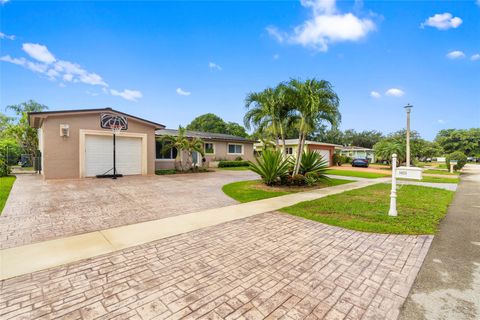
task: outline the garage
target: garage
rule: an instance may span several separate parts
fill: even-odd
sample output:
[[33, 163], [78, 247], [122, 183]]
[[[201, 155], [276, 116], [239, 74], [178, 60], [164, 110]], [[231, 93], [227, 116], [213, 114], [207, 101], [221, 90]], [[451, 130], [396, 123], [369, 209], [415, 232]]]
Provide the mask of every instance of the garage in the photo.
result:
[[166, 128], [163, 125], [109, 108], [93, 109], [35, 112], [28, 113], [29, 123], [31, 127], [38, 129], [39, 145], [39, 154], [41, 158], [41, 173], [45, 179], [66, 179], [93, 178], [106, 174], [112, 176], [114, 155], [113, 146], [113, 139], [115, 135], [115, 165], [117, 175], [153, 175], [155, 171], [155, 145], [155, 130]]
[[[113, 166], [113, 148], [112, 137], [101, 135], [87, 135], [85, 141], [85, 177], [93, 177], [110, 172], [111, 173]], [[142, 139], [133, 137], [124, 137], [120, 136], [116, 138], [116, 167], [117, 173], [125, 175], [140, 175], [142, 172]]]

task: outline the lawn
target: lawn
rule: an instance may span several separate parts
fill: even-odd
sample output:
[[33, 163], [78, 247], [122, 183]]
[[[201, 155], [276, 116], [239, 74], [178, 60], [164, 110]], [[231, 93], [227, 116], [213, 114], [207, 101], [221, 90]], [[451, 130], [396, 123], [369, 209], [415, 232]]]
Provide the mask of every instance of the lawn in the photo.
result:
[[225, 170], [240, 171], [245, 171], [250, 170], [248, 166], [243, 166], [241, 167], [222, 167], [217, 169], [221, 170]]
[[455, 176], [460, 174], [460, 172], [456, 172], [452, 173], [449, 172], [444, 170], [428, 169], [424, 171], [423, 172], [423, 173], [428, 174], [433, 174], [450, 175]]
[[334, 179], [330, 179], [327, 181], [311, 187], [279, 186], [267, 186], [260, 180], [240, 181], [224, 185], [222, 189], [225, 194], [242, 203], [258, 200], [281, 196], [283, 195], [327, 187], [354, 182], [349, 180]]
[[11, 189], [16, 178], [15, 176], [8, 176], [6, 177], [0, 177], [0, 215], [2, 212], [9, 195]]
[[457, 183], [459, 182], [459, 178], [453, 177], [437, 177], [423, 176], [422, 180], [400, 179], [398, 180], [413, 181], [421, 182], [436, 183]]
[[388, 174], [376, 173], [372, 172], [356, 171], [344, 170], [330, 169], [326, 171], [326, 174], [336, 175], [343, 176], [347, 176], [365, 178], [371, 179], [385, 177], [391, 176]]
[[363, 188], [349, 191], [316, 200], [304, 202], [280, 210], [282, 211], [297, 216], [327, 224], [360, 231], [380, 233], [407, 234], [434, 234], [440, 221], [444, 216], [455, 192], [441, 189], [410, 185], [404, 185], [399, 188], [397, 194], [397, 205], [398, 217], [388, 217], [391, 185], [387, 184], [377, 184]]

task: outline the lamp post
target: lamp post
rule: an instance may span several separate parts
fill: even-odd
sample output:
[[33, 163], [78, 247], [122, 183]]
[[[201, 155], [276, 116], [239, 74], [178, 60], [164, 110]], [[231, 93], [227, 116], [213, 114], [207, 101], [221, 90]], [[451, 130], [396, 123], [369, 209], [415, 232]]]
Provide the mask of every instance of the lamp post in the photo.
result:
[[403, 108], [405, 108], [407, 115], [406, 137], [406, 167], [410, 167], [410, 116], [411, 110], [413, 106], [409, 104], [408, 104]]

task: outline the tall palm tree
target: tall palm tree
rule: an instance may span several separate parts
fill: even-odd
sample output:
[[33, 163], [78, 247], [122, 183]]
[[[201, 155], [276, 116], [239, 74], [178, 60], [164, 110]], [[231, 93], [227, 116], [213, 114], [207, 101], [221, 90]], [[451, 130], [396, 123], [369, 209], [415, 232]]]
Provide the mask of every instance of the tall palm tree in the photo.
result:
[[299, 119], [298, 123], [299, 135], [299, 140], [296, 160], [293, 174], [298, 174], [300, 167], [301, 159], [303, 154], [306, 136], [310, 134], [324, 122], [328, 123], [332, 126], [337, 126], [341, 120], [341, 116], [339, 110], [339, 99], [337, 95], [333, 90], [332, 86], [329, 81], [324, 80], [308, 79], [303, 82], [296, 79], [291, 79], [286, 85], [286, 96], [287, 102], [291, 107], [297, 111]]
[[284, 155], [286, 154], [285, 141], [285, 134], [287, 127], [292, 121], [292, 111], [286, 101], [286, 97], [285, 92], [286, 86], [281, 84], [274, 88], [268, 88], [260, 92], [255, 92], [248, 94], [245, 100], [245, 105], [248, 110], [244, 118], [244, 123], [247, 129], [250, 129], [251, 125], [264, 135], [273, 135], [277, 149], [279, 146], [279, 139], [281, 139], [283, 143], [282, 149]]

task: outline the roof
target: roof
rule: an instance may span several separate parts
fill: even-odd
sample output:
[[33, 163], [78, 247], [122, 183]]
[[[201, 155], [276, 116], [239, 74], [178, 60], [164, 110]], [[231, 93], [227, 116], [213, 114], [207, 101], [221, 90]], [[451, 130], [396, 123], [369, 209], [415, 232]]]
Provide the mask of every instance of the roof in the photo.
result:
[[[227, 134], [206, 132], [192, 131], [186, 130], [185, 137], [192, 138], [199, 138], [203, 140], [207, 140], [228, 141], [237, 142], [254, 143], [257, 141], [241, 137]], [[160, 130], [156, 130], [156, 136], [172, 135], [174, 136], [178, 135], [178, 130], [172, 129], [162, 129]]]
[[109, 112], [114, 113], [125, 116], [144, 123], [155, 127], [155, 129], [162, 129], [166, 127], [161, 124], [154, 122], [141, 118], [119, 111], [115, 110], [111, 108], [98, 108], [96, 109], [83, 109], [61, 110], [52, 111], [32, 112], [28, 112], [28, 117], [29, 125], [33, 127], [38, 128], [42, 126], [43, 120], [49, 116], [52, 116], [65, 114], [69, 114], [73, 115], [78, 114], [83, 114], [103, 112]]
[[[342, 147], [342, 146], [335, 144], [320, 142], [316, 141], [306, 140], [305, 143], [305, 145], [318, 145], [327, 146]], [[285, 141], [285, 145], [298, 145], [299, 143], [299, 139], [286, 139]], [[283, 145], [283, 143], [280, 139], [279, 144], [279, 145]]]
[[344, 146], [346, 147], [342, 147], [342, 151], [373, 151], [373, 149], [361, 147], [355, 146]]

